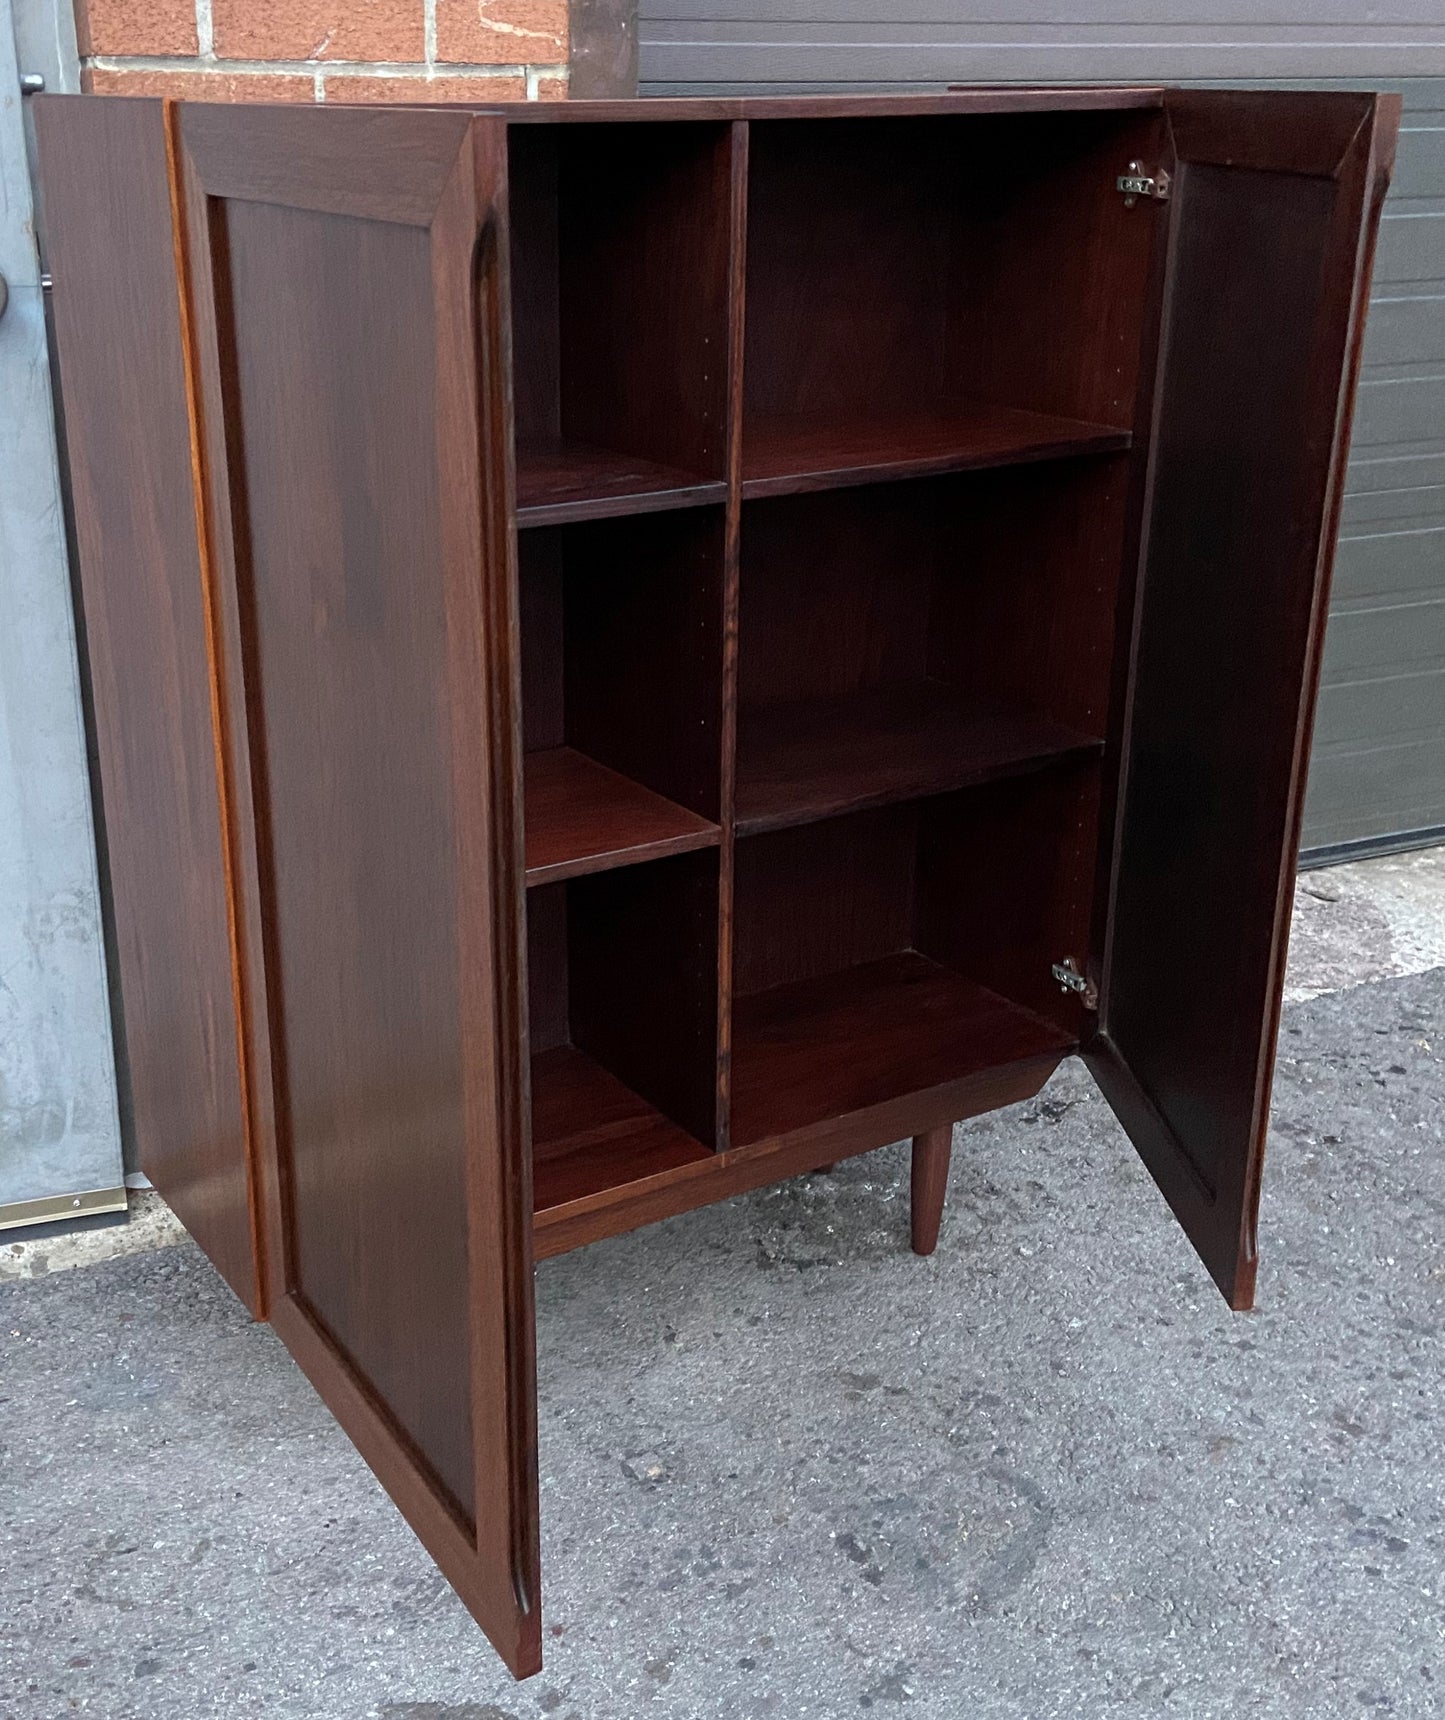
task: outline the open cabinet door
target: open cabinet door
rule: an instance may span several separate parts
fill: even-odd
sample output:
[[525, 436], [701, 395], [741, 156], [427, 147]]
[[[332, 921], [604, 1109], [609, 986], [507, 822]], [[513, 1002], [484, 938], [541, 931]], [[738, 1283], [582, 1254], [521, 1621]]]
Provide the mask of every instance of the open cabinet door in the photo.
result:
[[266, 1315], [517, 1675], [541, 1663], [530, 1186], [523, 1075], [520, 772], [505, 336], [505, 154], [502, 124], [455, 111], [180, 106], [168, 112], [229, 870], [249, 1129], [254, 1146]]
[[1375, 228], [1393, 153], [1399, 99], [1352, 93], [1189, 92], [1166, 96], [1174, 155], [1168, 206], [1136, 212], [1170, 221], [1141, 545], [1100, 964], [1098, 1034], [1084, 1052], [1094, 1074], [1221, 1290], [1236, 1309], [1252, 1306], [1256, 1263], [1255, 1230], [1300, 822], [1334, 538]]

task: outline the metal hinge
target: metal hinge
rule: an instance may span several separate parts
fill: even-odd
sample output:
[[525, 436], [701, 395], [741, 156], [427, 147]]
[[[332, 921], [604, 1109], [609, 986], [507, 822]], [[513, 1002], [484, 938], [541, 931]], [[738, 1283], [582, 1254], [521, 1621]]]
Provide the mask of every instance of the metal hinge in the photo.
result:
[[1052, 964], [1051, 975], [1064, 991], [1077, 995], [1087, 1009], [1096, 1010], [1098, 1006], [1098, 992], [1093, 981], [1080, 972], [1073, 958], [1068, 956], [1063, 962]]
[[1125, 207], [1132, 207], [1141, 196], [1160, 201], [1168, 200], [1171, 183], [1170, 175], [1160, 168], [1150, 172], [1140, 161], [1130, 161], [1125, 173], [1119, 175], [1116, 181], [1116, 188], [1123, 195]]

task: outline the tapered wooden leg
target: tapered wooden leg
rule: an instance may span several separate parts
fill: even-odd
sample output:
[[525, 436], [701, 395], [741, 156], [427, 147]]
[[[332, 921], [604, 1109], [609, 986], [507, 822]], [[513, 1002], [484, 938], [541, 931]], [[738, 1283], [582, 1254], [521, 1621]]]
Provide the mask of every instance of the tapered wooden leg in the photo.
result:
[[937, 1244], [951, 1157], [952, 1126], [946, 1125], [914, 1137], [912, 1147], [911, 1194], [911, 1241], [913, 1251], [922, 1256], [931, 1255]]

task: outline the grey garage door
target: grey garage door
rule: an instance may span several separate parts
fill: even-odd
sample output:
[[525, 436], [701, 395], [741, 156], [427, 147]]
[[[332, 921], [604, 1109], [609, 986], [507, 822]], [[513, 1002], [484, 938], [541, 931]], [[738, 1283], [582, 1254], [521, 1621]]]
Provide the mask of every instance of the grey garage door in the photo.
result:
[[949, 0], [640, 0], [640, 72], [644, 94], [778, 93], [816, 89], [945, 88], [949, 83], [995, 81], [1137, 81], [1339, 85], [1400, 90], [1406, 103], [1396, 180], [1385, 211], [1344, 510], [1304, 838], [1308, 860], [1445, 840], [1445, 28], [1440, 0], [1393, 0], [1367, 9], [1357, 0], [1281, 0], [1260, 25], [1256, 0], [1213, 0], [1205, 23], [1174, 0], [1058, 5], [1047, 22], [1032, 0], [993, 0], [985, 14]]

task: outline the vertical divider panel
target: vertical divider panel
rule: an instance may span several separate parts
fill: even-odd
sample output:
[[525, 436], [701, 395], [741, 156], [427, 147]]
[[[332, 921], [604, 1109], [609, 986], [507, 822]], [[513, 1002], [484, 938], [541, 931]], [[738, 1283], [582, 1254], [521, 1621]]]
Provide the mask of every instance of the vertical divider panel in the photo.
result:
[[731, 1146], [733, 973], [735, 877], [735, 827], [743, 429], [748, 166], [750, 133], [748, 121], [733, 121], [730, 130], [727, 386], [723, 701], [720, 825], [718, 1018], [719, 1050], [718, 1141], [721, 1150]]
[[234, 906], [249, 1118], [261, 1178], [269, 1315], [278, 1333], [514, 1672], [536, 1671], [541, 1654], [530, 1193], [522, 1021], [520, 753], [506, 308], [505, 121], [432, 111], [232, 109], [183, 104], [170, 107], [206, 576], [215, 611], [213, 671]]

